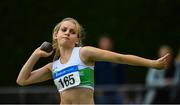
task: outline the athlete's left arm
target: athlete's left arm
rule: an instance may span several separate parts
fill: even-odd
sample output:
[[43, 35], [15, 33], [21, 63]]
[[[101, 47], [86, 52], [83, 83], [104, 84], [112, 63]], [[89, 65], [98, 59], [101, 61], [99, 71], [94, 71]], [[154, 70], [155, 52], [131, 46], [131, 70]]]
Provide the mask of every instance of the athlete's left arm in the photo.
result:
[[99, 49], [94, 47], [86, 46], [87, 47], [82, 47], [80, 53], [83, 59], [86, 59], [84, 60], [93, 62], [98, 61], [104, 61], [118, 63], [126, 64], [131, 65], [138, 66], [142, 66], [154, 68], [160, 69], [168, 67], [167, 66], [167, 60], [169, 56], [169, 54], [167, 54], [164, 56], [156, 60], [154, 60], [148, 59], [133, 55], [127, 55], [113, 52], [105, 50]]

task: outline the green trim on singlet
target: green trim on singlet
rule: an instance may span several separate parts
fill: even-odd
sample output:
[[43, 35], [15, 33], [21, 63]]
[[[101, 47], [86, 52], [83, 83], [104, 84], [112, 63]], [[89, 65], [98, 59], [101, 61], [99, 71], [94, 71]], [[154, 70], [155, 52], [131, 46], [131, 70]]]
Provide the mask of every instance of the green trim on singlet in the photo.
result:
[[88, 67], [80, 70], [79, 71], [81, 83], [79, 84], [82, 85], [94, 87], [94, 70], [92, 70], [92, 69]]

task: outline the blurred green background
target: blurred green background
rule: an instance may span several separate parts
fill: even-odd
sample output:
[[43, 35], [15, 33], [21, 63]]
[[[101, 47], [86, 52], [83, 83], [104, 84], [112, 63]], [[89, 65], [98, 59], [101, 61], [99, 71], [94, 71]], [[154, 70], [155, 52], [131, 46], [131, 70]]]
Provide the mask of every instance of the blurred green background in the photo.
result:
[[[109, 0], [42, 0], [0, 0], [0, 23], [1, 45], [1, 71], [0, 80], [1, 86], [12, 86], [16, 85], [16, 79], [19, 72], [21, 68], [25, 62], [29, 57], [34, 50], [44, 41], [51, 41], [51, 34], [53, 29], [56, 24], [64, 18], [68, 17], [72, 17], [78, 20], [81, 25], [85, 28], [86, 33], [86, 37], [84, 40], [84, 45], [96, 46], [99, 36], [105, 33], [110, 35], [114, 41], [115, 45], [115, 51], [120, 53], [129, 54], [133, 54], [147, 58], [157, 59], [157, 51], [158, 47], [162, 44], [168, 44], [172, 46], [175, 52], [180, 45], [180, 0]], [[137, 67], [127, 66], [128, 76], [128, 83], [144, 83], [144, 79], [146, 74], [146, 68], [142, 67]], [[36, 66], [36, 68], [40, 67], [45, 64], [51, 61], [51, 58], [42, 58]]]

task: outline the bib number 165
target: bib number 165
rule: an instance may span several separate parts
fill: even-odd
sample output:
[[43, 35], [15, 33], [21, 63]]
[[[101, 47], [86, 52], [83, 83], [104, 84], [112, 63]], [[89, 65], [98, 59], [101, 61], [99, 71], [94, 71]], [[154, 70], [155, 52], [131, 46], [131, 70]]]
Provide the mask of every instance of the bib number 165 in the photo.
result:
[[62, 78], [59, 79], [59, 81], [63, 89], [64, 88], [74, 84], [75, 82], [74, 75], [72, 74], [68, 75], [67, 75]]

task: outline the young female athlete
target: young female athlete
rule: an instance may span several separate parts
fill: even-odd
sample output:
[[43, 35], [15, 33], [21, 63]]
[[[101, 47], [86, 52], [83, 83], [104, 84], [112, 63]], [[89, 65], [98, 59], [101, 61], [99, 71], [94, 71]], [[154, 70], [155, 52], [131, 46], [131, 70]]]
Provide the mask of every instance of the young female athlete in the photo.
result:
[[[52, 34], [53, 42], [53, 47], [55, 50], [55, 56], [53, 61], [40, 68], [34, 71], [33, 68], [37, 62], [41, 57], [46, 57], [51, 56], [52, 52], [48, 53], [40, 49], [40, 47], [35, 50], [27, 61], [22, 68], [17, 79], [17, 83], [22, 86], [36, 83], [45, 81], [51, 79], [53, 79], [56, 86], [60, 94], [61, 104], [94, 104], [93, 96], [94, 88], [93, 89], [94, 83], [94, 65], [95, 61], [105, 61], [117, 63], [127, 64], [137, 66], [143, 66], [155, 68], [165, 68], [167, 62], [168, 54], [156, 60], [147, 59], [133, 55], [126, 55], [100, 49], [88, 46], [83, 47], [79, 47], [81, 40], [81, 28], [79, 23], [75, 19], [71, 18], [66, 18], [57, 24], [53, 31], [53, 36]], [[108, 79], [108, 77], [101, 77], [105, 79]]]

